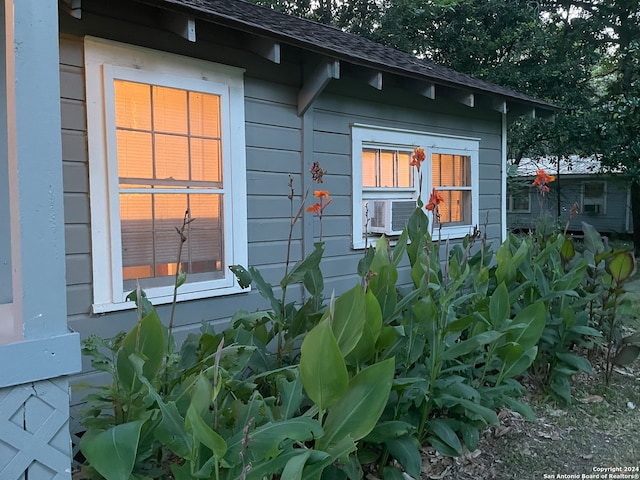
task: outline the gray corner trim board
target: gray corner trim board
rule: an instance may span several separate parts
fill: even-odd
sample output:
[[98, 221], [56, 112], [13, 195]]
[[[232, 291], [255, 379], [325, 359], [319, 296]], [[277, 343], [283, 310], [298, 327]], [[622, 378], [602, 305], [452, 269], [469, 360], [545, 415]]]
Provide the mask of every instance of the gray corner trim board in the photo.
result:
[[80, 338], [77, 332], [69, 332], [64, 334], [47, 338], [28, 340], [0, 346], [0, 365], [4, 365], [0, 379], [0, 388], [23, 384], [41, 380], [55, 378], [79, 372], [81, 368]]

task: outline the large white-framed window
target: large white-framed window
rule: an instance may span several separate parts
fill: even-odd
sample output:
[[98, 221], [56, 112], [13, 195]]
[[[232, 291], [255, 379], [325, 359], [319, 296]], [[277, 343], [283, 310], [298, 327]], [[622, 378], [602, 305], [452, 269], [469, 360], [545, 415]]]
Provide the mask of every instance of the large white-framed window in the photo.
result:
[[582, 213], [589, 214], [606, 214], [606, 201], [607, 183], [604, 181], [587, 181], [582, 183]]
[[228, 266], [247, 263], [247, 217], [243, 71], [236, 68], [100, 39], [86, 38], [85, 43], [85, 62], [89, 156], [93, 274], [93, 311], [97, 313], [133, 307], [124, 297], [139, 283], [154, 304], [172, 301], [180, 237], [178, 233], [187, 212], [190, 223], [185, 227], [180, 266], [187, 275], [187, 282], [179, 288], [178, 301], [242, 292]]
[[[441, 226], [433, 231], [436, 236], [441, 232], [443, 238], [463, 238], [478, 222], [478, 181], [479, 139], [358, 124], [353, 124], [351, 129], [352, 139], [353, 204], [353, 248], [365, 248], [368, 238], [383, 233], [390, 235], [398, 234], [405, 226], [407, 217], [413, 212], [420, 191], [424, 205], [428, 203], [431, 191], [434, 187], [445, 200], [439, 207]], [[409, 166], [414, 147], [424, 148], [425, 156], [420, 175], [414, 167]], [[432, 213], [427, 212], [432, 222]]]

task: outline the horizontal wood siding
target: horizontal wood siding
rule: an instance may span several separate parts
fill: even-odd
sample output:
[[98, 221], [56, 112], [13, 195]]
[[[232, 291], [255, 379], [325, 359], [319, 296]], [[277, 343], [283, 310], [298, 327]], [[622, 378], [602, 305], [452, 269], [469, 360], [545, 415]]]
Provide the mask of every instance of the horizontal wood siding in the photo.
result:
[[[296, 90], [247, 76], [245, 85], [246, 99], [245, 106], [247, 153], [249, 264], [259, 268], [267, 281], [277, 285], [282, 277], [287, 250], [287, 237], [290, 225], [289, 174], [293, 179], [293, 185], [296, 193], [293, 200], [296, 210], [301, 200], [301, 121], [296, 112]], [[61, 99], [65, 218], [68, 314], [70, 327], [86, 338], [91, 332], [103, 336], [111, 336], [122, 330], [129, 330], [135, 321], [134, 311], [117, 312], [101, 315], [90, 315], [92, 296], [91, 224], [89, 202], [89, 184], [83, 67], [83, 43], [81, 38], [63, 34], [60, 39], [61, 65]], [[223, 325], [240, 307], [251, 311], [267, 306], [255, 290], [244, 294], [180, 303], [175, 317], [176, 337], [182, 337], [199, 329], [203, 321]], [[302, 229], [300, 224], [294, 228], [290, 256], [292, 263], [302, 258]], [[160, 306], [160, 317], [167, 320], [169, 311], [169, 306]], [[291, 289], [291, 299], [300, 294], [300, 288]]]
[[[343, 288], [351, 288], [353, 283], [344, 282], [344, 276], [355, 273], [362, 251], [350, 249], [351, 239], [346, 233], [351, 231], [352, 198], [351, 193], [351, 124], [357, 123], [394, 128], [480, 138], [480, 171], [479, 186], [480, 204], [479, 229], [486, 230], [489, 242], [498, 243], [501, 236], [501, 146], [500, 119], [497, 114], [489, 115], [460, 107], [459, 113], [471, 118], [461, 118], [451, 114], [451, 109], [436, 102], [398, 96], [392, 91], [390, 97], [384, 96], [385, 101], [368, 101], [356, 98], [352, 91], [336, 87], [330, 93], [320, 97], [315, 106], [313, 114], [314, 126], [314, 156], [328, 172], [323, 187], [330, 191], [333, 202], [326, 210], [323, 219], [323, 239], [327, 244], [325, 256], [322, 265], [328, 292], [335, 288], [337, 294], [341, 293]], [[400, 281], [407, 283], [411, 280], [406, 263], [401, 266]], [[319, 237], [319, 225], [317, 219], [314, 224], [314, 238]]]
[[[135, 321], [135, 312], [128, 311], [91, 316], [92, 292], [92, 254], [91, 235], [82, 35], [87, 34], [111, 38], [245, 68], [245, 99], [248, 212], [249, 265], [258, 267], [268, 282], [278, 285], [283, 275], [292, 210], [297, 212], [309, 180], [309, 164], [315, 160], [327, 171], [322, 188], [330, 191], [333, 202], [325, 212], [322, 229], [325, 253], [322, 264], [327, 296], [344, 292], [358, 282], [357, 265], [364, 251], [351, 249], [351, 215], [352, 211], [350, 126], [353, 122], [480, 138], [480, 220], [482, 229], [487, 218], [486, 230], [491, 242], [500, 239], [501, 174], [500, 163], [501, 134], [499, 113], [469, 108], [443, 100], [432, 101], [391, 88], [380, 91], [347, 80], [333, 81], [304, 117], [297, 116], [299, 82], [303, 72], [298, 65], [288, 64], [286, 53], [280, 66], [238, 48], [224, 35], [227, 30], [199, 29], [198, 43], [192, 44], [147, 25], [134, 28], [115, 17], [106, 19], [84, 11], [82, 23], [60, 18], [64, 33], [60, 40], [61, 97], [68, 311], [70, 327], [84, 338], [93, 333], [106, 337], [131, 328]], [[179, 303], [176, 311], [175, 334], [179, 339], [199, 329], [204, 321], [222, 328], [237, 309], [254, 310], [268, 306], [255, 289], [247, 293]], [[290, 259], [293, 263], [309, 253], [320, 234], [319, 220], [305, 213], [292, 232]], [[399, 278], [401, 283], [411, 282], [406, 261], [400, 267]], [[302, 300], [302, 288], [291, 288], [287, 301]], [[159, 316], [167, 322], [170, 306], [159, 306]], [[290, 177], [293, 183], [293, 206], [288, 198]], [[93, 377], [86, 363], [83, 378]], [[311, 196], [305, 205], [313, 203]]]

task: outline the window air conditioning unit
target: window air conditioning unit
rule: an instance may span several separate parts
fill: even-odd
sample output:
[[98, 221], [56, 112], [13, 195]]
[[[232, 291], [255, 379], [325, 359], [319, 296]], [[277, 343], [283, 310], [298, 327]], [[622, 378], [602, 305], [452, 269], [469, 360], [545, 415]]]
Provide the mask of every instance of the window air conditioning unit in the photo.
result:
[[600, 212], [600, 207], [602, 207], [598, 204], [585, 204], [583, 207], [583, 212], [586, 213], [595, 214], [599, 214]]
[[416, 208], [416, 204], [415, 200], [399, 200], [386, 199], [382, 200], [372, 200], [364, 201], [365, 205], [368, 204], [368, 219], [369, 217], [368, 231], [372, 233], [377, 233], [389, 235], [399, 235], [406, 226], [409, 218]]

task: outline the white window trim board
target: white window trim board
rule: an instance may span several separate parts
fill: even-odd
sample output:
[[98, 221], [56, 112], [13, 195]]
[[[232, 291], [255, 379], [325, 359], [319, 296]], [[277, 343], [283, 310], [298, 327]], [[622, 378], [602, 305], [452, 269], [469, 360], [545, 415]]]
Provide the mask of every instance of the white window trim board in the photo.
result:
[[[369, 234], [368, 243], [365, 239], [363, 229], [364, 221], [362, 209], [363, 195], [362, 176], [362, 146], [379, 146], [389, 148], [396, 148], [411, 149], [419, 146], [425, 150], [426, 158], [430, 160], [432, 151], [467, 155], [471, 156], [472, 200], [472, 219], [470, 225], [443, 227], [434, 229], [434, 239], [438, 238], [440, 234], [445, 238], [462, 238], [470, 232], [474, 225], [478, 225], [479, 217], [479, 138], [457, 136], [360, 124], [352, 124], [351, 132], [352, 158], [352, 248], [357, 249], [365, 248], [377, 235]], [[393, 192], [367, 193], [367, 198], [395, 198], [402, 199], [415, 198], [417, 191], [411, 195], [404, 192], [399, 193], [394, 197]], [[422, 175], [422, 189], [423, 203], [427, 204], [431, 189], [431, 175]], [[425, 211], [432, 222], [432, 214]]]
[[[85, 64], [89, 161], [93, 282], [93, 313], [100, 313], [134, 308], [134, 303], [125, 301], [126, 293], [122, 287], [121, 244], [119, 225], [118, 182], [113, 99], [113, 78], [119, 78], [212, 93], [221, 95], [224, 175], [225, 265], [236, 264], [246, 265], [248, 260], [244, 94], [243, 70], [237, 68], [86, 36], [85, 41]], [[231, 272], [226, 269], [223, 279], [200, 282], [187, 283], [179, 289], [178, 300], [189, 300], [243, 292]], [[146, 293], [153, 304], [172, 302], [173, 286], [146, 289]]]

